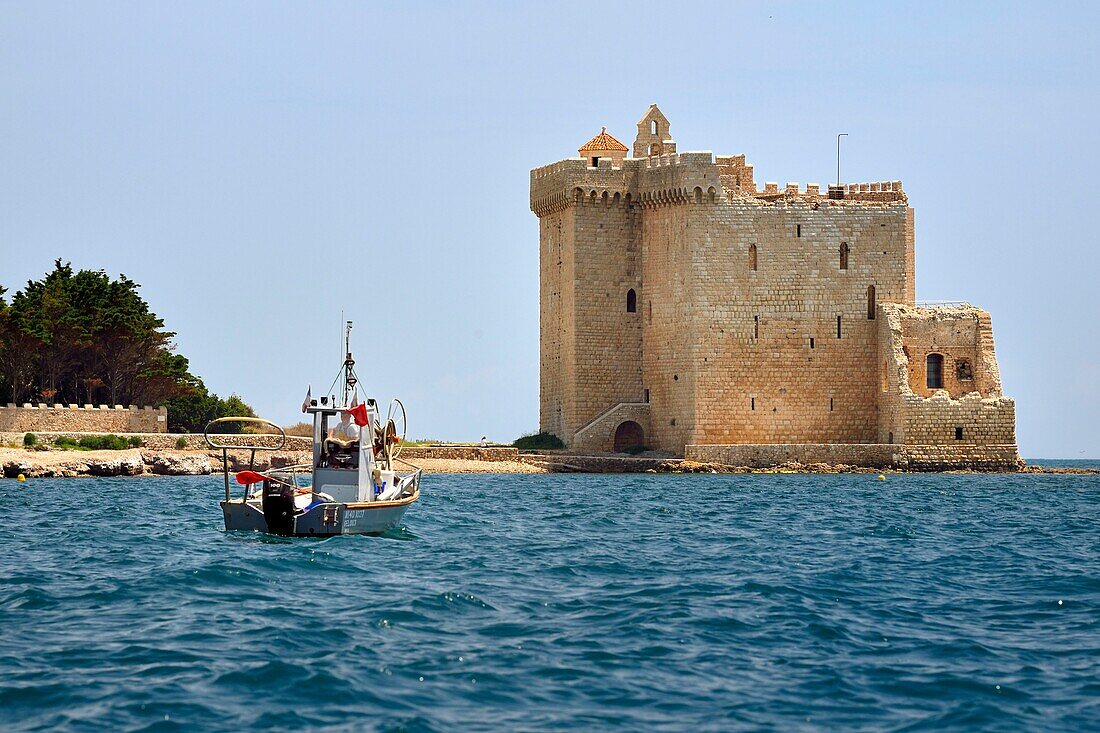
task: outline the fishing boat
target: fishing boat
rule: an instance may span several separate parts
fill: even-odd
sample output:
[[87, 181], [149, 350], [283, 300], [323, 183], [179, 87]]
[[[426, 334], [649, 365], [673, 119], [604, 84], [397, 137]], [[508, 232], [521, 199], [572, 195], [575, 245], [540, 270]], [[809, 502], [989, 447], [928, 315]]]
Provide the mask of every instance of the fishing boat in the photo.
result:
[[[408, 508], [419, 499], [422, 469], [398, 458], [406, 429], [405, 407], [397, 398], [391, 402], [384, 422], [377, 402], [361, 394], [350, 347], [351, 321], [346, 324], [344, 343], [346, 357], [330, 391], [342, 380], [341, 395], [334, 393], [314, 399], [310, 388], [301, 409], [313, 419], [311, 462], [256, 471], [256, 453], [263, 451], [277, 451], [286, 447], [287, 435], [279, 425], [259, 417], [228, 417], [211, 420], [204, 429], [205, 442], [213, 449], [221, 450], [225, 496], [221, 504], [226, 530], [260, 531], [276, 535], [323, 537], [344, 534], [379, 534], [398, 525]], [[231, 421], [273, 430], [278, 440], [253, 441], [250, 435], [228, 437], [216, 431]], [[235, 472], [233, 479], [242, 488], [239, 497], [233, 497], [230, 476], [230, 451], [248, 451], [249, 468]]]

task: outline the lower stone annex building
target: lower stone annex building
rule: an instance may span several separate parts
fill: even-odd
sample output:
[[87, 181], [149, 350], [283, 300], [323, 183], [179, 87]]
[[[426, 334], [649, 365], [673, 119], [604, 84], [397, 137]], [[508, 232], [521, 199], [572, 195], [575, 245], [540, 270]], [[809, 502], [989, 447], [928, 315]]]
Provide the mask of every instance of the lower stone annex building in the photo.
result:
[[989, 313], [965, 303], [918, 306], [915, 300], [914, 214], [900, 181], [828, 186], [766, 183], [760, 191], [744, 155], [714, 157], [711, 152], [677, 152], [665, 115], [653, 104], [640, 121], [632, 152], [604, 130], [571, 157], [531, 171], [530, 203], [540, 227], [540, 426], [576, 449], [619, 450], [640, 444], [697, 459], [744, 466], [795, 461], [929, 468], [1013, 469], [1018, 466], [1014, 401], [1002, 395]]

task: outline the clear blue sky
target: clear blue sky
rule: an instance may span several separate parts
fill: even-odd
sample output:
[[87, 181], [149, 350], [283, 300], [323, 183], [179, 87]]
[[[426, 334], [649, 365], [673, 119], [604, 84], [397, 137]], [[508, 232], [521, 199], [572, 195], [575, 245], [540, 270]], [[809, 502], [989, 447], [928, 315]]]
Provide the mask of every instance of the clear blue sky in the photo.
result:
[[56, 257], [136, 278], [199, 375], [218, 393], [239, 392], [264, 415], [291, 422], [307, 383], [323, 389], [337, 369], [340, 310], [355, 321], [361, 375], [379, 398], [401, 395], [410, 407], [410, 432], [417, 437], [510, 439], [538, 425], [537, 220], [528, 208], [529, 169], [570, 155], [603, 126], [628, 143], [648, 103], [660, 103], [681, 149], [748, 155], [760, 181], [828, 182], [835, 174], [835, 134], [848, 132], [843, 176], [850, 181], [903, 179], [917, 216], [918, 299], [966, 299], [992, 311], [1004, 388], [1017, 399], [1019, 443], [1024, 456], [1100, 457], [1100, 353], [1093, 323], [1098, 280], [1096, 200], [1100, 187], [1100, 60], [1097, 4], [865, 3], [500, 3], [0, 3], [0, 283], [12, 289], [45, 272]]

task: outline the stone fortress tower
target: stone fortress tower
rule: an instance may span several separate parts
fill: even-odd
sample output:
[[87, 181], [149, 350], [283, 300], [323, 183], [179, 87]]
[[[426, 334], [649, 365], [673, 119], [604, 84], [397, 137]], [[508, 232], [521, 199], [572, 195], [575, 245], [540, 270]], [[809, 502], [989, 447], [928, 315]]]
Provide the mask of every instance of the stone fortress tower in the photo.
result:
[[540, 426], [576, 449], [616, 450], [643, 445], [697, 459], [744, 465], [794, 461], [933, 468], [962, 467], [1011, 470], [1017, 466], [1014, 401], [1002, 395], [989, 313], [967, 304], [916, 305], [914, 274], [914, 215], [900, 181], [828, 186], [766, 183], [760, 191], [744, 155], [715, 157], [709, 152], [677, 152], [667, 117], [653, 104], [639, 122], [632, 151], [604, 130], [570, 158], [531, 171], [531, 205], [540, 225]]

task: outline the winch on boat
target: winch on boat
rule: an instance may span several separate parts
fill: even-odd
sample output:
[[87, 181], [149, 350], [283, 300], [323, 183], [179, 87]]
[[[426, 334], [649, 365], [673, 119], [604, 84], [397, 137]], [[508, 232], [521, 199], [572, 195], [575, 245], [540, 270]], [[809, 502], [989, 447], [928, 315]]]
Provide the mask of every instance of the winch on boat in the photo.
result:
[[[406, 431], [405, 407], [398, 398], [392, 401], [383, 422], [376, 400], [360, 396], [350, 345], [351, 321], [345, 327], [345, 359], [333, 386], [343, 378], [342, 398], [332, 394], [314, 399], [310, 388], [301, 409], [313, 418], [312, 457], [311, 462], [256, 471], [256, 454], [260, 451], [278, 451], [286, 447], [286, 431], [267, 419], [252, 417], [226, 417], [209, 421], [203, 433], [208, 446], [222, 451], [225, 498], [221, 503], [226, 530], [252, 530], [287, 536], [328, 536], [342, 534], [378, 534], [397, 525], [410, 505], [419, 498], [421, 469], [398, 458]], [[212, 428], [233, 422], [273, 428], [278, 439], [274, 445], [249, 442], [252, 436], [244, 435], [235, 440], [212, 432]], [[249, 451], [249, 468], [234, 473], [234, 479], [242, 488], [239, 498], [232, 497], [229, 451]]]

